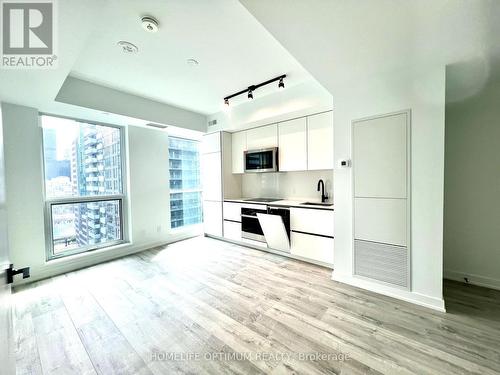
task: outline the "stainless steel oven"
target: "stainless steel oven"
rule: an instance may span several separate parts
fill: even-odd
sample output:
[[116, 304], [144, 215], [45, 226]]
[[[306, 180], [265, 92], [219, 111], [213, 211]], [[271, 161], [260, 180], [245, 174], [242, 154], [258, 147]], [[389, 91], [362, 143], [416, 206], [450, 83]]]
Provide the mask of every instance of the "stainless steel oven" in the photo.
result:
[[278, 172], [278, 147], [273, 148], [255, 150], [244, 151], [245, 172]]
[[257, 213], [267, 213], [267, 206], [263, 205], [262, 204], [262, 208], [248, 207], [241, 207], [241, 220], [242, 238], [258, 241], [266, 243], [265, 237], [259, 222], [257, 215]]

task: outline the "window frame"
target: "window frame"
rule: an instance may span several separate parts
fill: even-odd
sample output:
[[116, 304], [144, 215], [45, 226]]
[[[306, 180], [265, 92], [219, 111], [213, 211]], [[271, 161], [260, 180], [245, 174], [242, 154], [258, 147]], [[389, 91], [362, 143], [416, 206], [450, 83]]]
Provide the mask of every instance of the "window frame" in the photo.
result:
[[[204, 217], [203, 204], [203, 189], [201, 181], [201, 144], [201, 140], [185, 137], [172, 135], [168, 134], [169, 142], [171, 137], [172, 138], [193, 142], [198, 142], [199, 170], [200, 184], [199, 189], [196, 189], [172, 190], [170, 187], [170, 165], [169, 168], [169, 202], [171, 202], [171, 194], [182, 193], [199, 192], [201, 197], [200, 201], [201, 215], [201, 220], [199, 223], [189, 224], [184, 224], [181, 226], [173, 228], [172, 225], [172, 216], [171, 205], [169, 211], [169, 226], [171, 231], [178, 232], [198, 226], [203, 224]], [[170, 161], [170, 152], [169, 154], [169, 163]], [[170, 151], [170, 145], [169, 148]]]
[[[129, 243], [128, 216], [128, 196], [127, 185], [128, 178], [127, 174], [126, 161], [127, 146], [125, 133], [127, 127], [118, 125], [47, 113], [39, 112], [38, 122], [41, 139], [42, 183], [43, 187], [44, 209], [45, 243], [46, 261], [64, 258], [70, 256], [107, 248]], [[71, 120], [80, 123], [109, 127], [118, 129], [120, 133], [120, 147], [121, 177], [121, 194], [109, 195], [103, 195], [76, 197], [72, 196], [68, 197], [52, 198], [47, 198], [46, 185], [45, 154], [43, 131], [43, 127], [41, 121], [42, 116], [47, 116]], [[53, 206], [67, 204], [90, 203], [104, 201], [118, 201], [120, 213], [120, 239], [106, 242], [101, 244], [96, 244], [88, 245], [65, 251], [58, 254], [54, 253], [52, 210]]]

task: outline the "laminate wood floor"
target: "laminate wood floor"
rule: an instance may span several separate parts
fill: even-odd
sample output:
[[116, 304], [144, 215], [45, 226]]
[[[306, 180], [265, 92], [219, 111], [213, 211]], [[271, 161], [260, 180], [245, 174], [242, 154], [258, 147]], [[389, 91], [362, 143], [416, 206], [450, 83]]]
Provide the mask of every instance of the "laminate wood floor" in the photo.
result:
[[17, 374], [135, 374], [207, 373], [276, 374], [294, 373], [361, 374], [500, 374], [500, 292], [451, 282], [445, 284], [448, 314], [441, 313], [338, 283], [330, 280], [330, 270], [275, 255], [206, 238], [198, 237], [17, 288], [14, 295]]

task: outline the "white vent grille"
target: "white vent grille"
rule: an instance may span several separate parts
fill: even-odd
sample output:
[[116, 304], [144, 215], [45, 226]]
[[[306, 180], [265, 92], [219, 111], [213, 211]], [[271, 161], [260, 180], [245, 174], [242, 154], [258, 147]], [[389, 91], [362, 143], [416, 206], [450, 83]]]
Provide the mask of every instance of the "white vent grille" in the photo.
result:
[[354, 240], [354, 271], [355, 275], [362, 276], [405, 288], [409, 288], [408, 275], [408, 249], [405, 247], [397, 246], [374, 242]]
[[154, 123], [147, 123], [146, 126], [152, 127], [160, 129], [165, 129], [169, 127], [166, 125]]

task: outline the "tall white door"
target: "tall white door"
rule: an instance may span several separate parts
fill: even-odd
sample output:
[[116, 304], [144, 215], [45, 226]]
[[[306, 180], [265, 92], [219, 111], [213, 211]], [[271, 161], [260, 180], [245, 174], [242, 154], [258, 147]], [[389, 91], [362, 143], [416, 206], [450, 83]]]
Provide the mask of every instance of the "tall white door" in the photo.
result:
[[0, 367], [0, 372], [7, 374], [15, 374], [15, 365], [13, 351], [13, 332], [11, 306], [10, 295], [11, 297], [11, 289], [7, 281], [6, 271], [10, 265], [10, 261], [7, 237], [7, 214], [6, 209], [5, 186], [4, 154], [3, 149], [3, 134], [1, 108], [0, 110]]
[[406, 111], [353, 122], [354, 225], [354, 274], [408, 289], [410, 288], [410, 271], [409, 267], [410, 253], [409, 215], [410, 211], [409, 156], [410, 112]]

